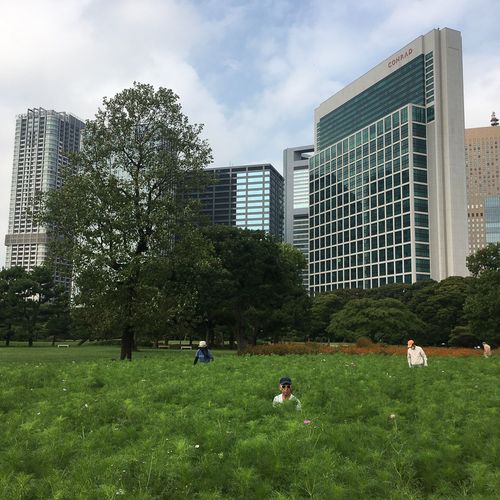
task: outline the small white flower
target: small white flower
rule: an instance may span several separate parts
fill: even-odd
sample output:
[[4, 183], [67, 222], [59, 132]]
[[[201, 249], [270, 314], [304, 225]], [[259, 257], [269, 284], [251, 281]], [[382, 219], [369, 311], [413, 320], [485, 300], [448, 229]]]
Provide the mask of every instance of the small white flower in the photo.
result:
[[42, 412], [37, 412], [37, 415], [40, 415], [41, 413]]
[[223, 459], [224, 455], [223, 451], [222, 453], [221, 451], [219, 454], [218, 452], [218, 457], [221, 459]]
[[65, 388], [61, 389], [64, 391], [67, 391], [67, 389]]
[[396, 417], [396, 415], [394, 414], [390, 414], [390, 418], [393, 419], [397, 418]]
[[120, 490], [119, 488], [116, 492], [116, 495], [124, 495], [125, 493], [125, 491], [124, 490], [120, 488]]
[[197, 443], [194, 447], [197, 449], [200, 447], [199, 443], [198, 445]]
[[88, 408], [89, 406], [86, 402], [84, 405], [85, 408]]

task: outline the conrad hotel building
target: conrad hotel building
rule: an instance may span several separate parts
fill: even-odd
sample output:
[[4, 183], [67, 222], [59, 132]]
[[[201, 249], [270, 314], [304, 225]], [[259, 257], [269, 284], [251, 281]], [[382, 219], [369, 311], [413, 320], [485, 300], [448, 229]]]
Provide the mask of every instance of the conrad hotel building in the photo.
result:
[[310, 159], [309, 266], [309, 282], [311, 293], [317, 293], [342, 288], [370, 288], [392, 283], [409, 283], [429, 279], [441, 280], [449, 276], [466, 274], [465, 260], [467, 252], [467, 217], [464, 147], [464, 120], [461, 37], [459, 32], [449, 29], [436, 29], [413, 41], [320, 105], [315, 111], [315, 155]]

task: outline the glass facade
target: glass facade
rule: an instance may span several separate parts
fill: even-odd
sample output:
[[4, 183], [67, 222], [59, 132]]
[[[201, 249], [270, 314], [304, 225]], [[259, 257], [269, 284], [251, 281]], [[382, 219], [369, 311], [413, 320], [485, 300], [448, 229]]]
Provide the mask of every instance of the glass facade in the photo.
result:
[[370, 288], [396, 282], [409, 283], [430, 278], [426, 124], [426, 109], [420, 106], [406, 105], [370, 123], [319, 152], [310, 160], [309, 275], [310, 290], [315, 293], [341, 288]]
[[500, 196], [490, 196], [485, 199], [484, 207], [485, 211], [485, 223], [486, 243], [500, 243]]
[[214, 178], [214, 184], [210, 186], [202, 193], [195, 193], [194, 197], [200, 199], [202, 206], [202, 212], [214, 224], [230, 225], [253, 230], [264, 230], [282, 240], [283, 236], [283, 178], [270, 164], [219, 168], [210, 170]]
[[433, 82], [433, 71], [425, 72], [425, 55], [419, 55], [414, 59], [345, 103], [321, 118], [317, 126], [317, 138], [318, 150], [322, 150], [331, 145], [376, 121], [382, 117], [409, 103], [420, 105], [426, 105], [426, 81]]

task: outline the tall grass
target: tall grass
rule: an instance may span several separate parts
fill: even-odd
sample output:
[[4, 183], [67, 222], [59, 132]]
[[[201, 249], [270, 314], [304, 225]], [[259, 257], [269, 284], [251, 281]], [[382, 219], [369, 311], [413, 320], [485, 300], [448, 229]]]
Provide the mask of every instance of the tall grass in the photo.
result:
[[[192, 353], [163, 352], [140, 358], [129, 364], [109, 360], [9, 363], [0, 365], [0, 464], [0, 498], [119, 499], [319, 498], [494, 498], [500, 488], [498, 434], [498, 359], [456, 358], [431, 359], [428, 369], [408, 370], [405, 357], [369, 355], [357, 356], [343, 354], [292, 356], [216, 356], [216, 361], [207, 366], [192, 366]], [[290, 375], [303, 408], [302, 413], [285, 405], [273, 409], [271, 402], [281, 375]]]

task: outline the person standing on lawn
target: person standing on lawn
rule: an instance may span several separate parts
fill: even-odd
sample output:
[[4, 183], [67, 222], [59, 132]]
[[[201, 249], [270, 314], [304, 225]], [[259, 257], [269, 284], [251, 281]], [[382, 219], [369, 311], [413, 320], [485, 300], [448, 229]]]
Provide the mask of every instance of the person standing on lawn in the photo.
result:
[[273, 402], [273, 406], [279, 405], [287, 401], [289, 401], [295, 404], [297, 410], [301, 410], [301, 404], [299, 400], [292, 393], [292, 380], [288, 377], [282, 377], [279, 382], [279, 386], [280, 394], [274, 397]]
[[206, 341], [200, 341], [199, 344], [198, 349], [195, 356], [193, 365], [196, 365], [198, 361], [201, 363], [209, 363], [209, 362], [214, 360], [214, 358], [207, 346], [207, 345]]
[[483, 350], [484, 350], [483, 355], [486, 359], [487, 358], [491, 356], [491, 346], [485, 342], [482, 342]]
[[408, 345], [407, 356], [408, 365], [410, 368], [415, 367], [427, 367], [427, 358], [425, 353], [423, 349], [419, 346], [415, 345], [414, 341], [410, 339], [407, 344]]

